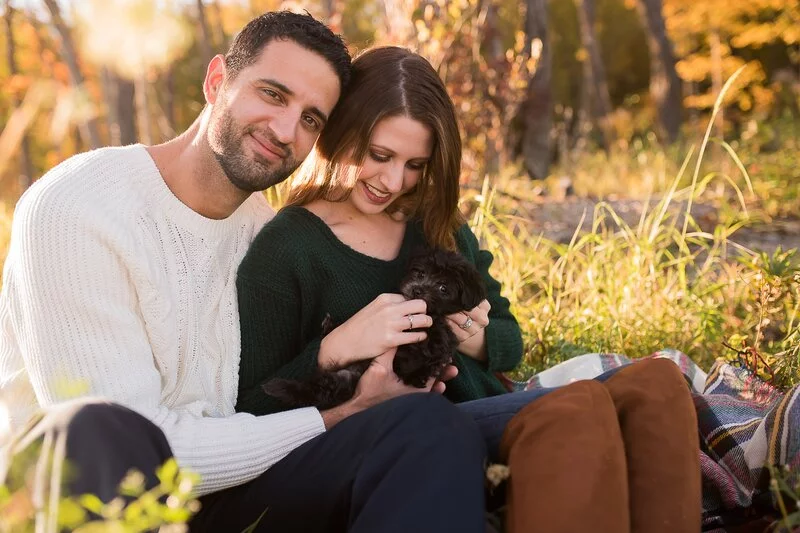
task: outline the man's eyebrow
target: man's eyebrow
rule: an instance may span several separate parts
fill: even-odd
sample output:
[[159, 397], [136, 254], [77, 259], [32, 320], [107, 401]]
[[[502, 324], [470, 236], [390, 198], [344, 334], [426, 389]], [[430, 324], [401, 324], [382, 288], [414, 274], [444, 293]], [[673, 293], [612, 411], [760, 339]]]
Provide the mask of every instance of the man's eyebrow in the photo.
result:
[[[265, 78], [260, 78], [255, 81], [259, 84], [270, 85], [278, 89], [282, 92], [289, 96], [293, 96], [295, 93], [288, 87], [282, 83], [273, 79]], [[322, 122], [323, 124], [327, 123], [328, 116], [314, 105], [307, 110], [312, 114], [316, 115]]]

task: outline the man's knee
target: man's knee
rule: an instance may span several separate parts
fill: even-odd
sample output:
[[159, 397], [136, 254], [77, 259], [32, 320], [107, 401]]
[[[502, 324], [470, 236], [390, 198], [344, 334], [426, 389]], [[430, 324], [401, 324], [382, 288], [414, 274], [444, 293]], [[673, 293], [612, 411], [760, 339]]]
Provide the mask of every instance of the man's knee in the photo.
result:
[[121, 405], [105, 402], [92, 402], [79, 407], [70, 418], [67, 425], [67, 450], [76, 447], [87, 447], [102, 451], [112, 452], [127, 447], [139, 447], [146, 443], [146, 447], [152, 449], [155, 453], [171, 456], [169, 445], [162, 431], [145, 417]]
[[102, 402], [92, 402], [80, 407], [71, 415], [66, 426], [66, 458], [69, 469], [73, 474], [69, 484], [71, 493], [93, 493], [106, 501], [117, 495], [117, 486], [131, 469], [138, 471], [144, 476], [145, 488], [149, 489], [157, 485], [156, 469], [173, 455], [162, 431], [145, 417], [123, 406]]
[[464, 413], [450, 401], [438, 394], [420, 394], [410, 394], [390, 401], [385, 404], [388, 410], [388, 416], [395, 425], [408, 429], [415, 429], [419, 431], [426, 431], [444, 427], [450, 428], [453, 433], [461, 438], [473, 438], [477, 440], [482, 440], [477, 426], [472, 418]]

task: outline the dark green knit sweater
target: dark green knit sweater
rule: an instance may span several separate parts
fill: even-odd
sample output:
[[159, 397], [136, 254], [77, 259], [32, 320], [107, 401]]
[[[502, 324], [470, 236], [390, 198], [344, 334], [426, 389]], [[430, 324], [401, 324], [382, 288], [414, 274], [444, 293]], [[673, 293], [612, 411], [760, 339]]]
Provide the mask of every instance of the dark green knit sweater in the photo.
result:
[[[277, 377], [300, 380], [308, 378], [317, 366], [322, 321], [328, 312], [336, 325], [344, 322], [382, 293], [396, 292], [411, 252], [425, 240], [419, 223], [408, 223], [400, 252], [395, 260], [385, 261], [364, 255], [342, 243], [321, 219], [303, 207], [283, 208], [258, 234], [238, 269], [237, 286], [241, 328], [241, 355], [237, 409], [259, 415], [285, 410], [285, 406], [262, 391], [260, 384], [270, 378]], [[517, 322], [509, 310], [509, 301], [500, 295], [500, 284], [489, 275], [488, 269], [493, 259], [489, 252], [479, 250], [477, 239], [465, 224], [455, 236], [461, 253], [477, 266], [486, 284], [491, 306], [490, 323], [486, 330], [488, 365], [458, 353], [453, 357], [460, 374], [448, 383], [446, 396], [456, 403], [506, 392], [493, 373], [511, 370], [519, 363], [522, 353], [521, 335]]]

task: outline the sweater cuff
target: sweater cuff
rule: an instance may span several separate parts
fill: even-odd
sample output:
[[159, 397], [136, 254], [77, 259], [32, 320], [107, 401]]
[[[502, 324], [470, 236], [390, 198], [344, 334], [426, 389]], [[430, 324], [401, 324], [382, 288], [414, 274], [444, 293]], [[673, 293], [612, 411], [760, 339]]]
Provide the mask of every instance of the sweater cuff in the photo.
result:
[[314, 408], [304, 408], [280, 413], [257, 417], [245, 414], [237, 414], [225, 420], [222, 425], [229, 425], [228, 431], [219, 431], [214, 447], [199, 445], [197, 441], [184, 441], [173, 434], [170, 444], [179, 464], [201, 474], [202, 478], [197, 490], [198, 495], [203, 495], [246, 483], [258, 476], [304, 443], [326, 431], [320, 412]]
[[522, 347], [520, 342], [515, 342], [520, 334], [513, 335], [512, 339], [503, 334], [509, 334], [510, 332], [496, 324], [491, 323], [485, 329], [485, 333], [487, 357], [487, 366], [490, 373], [506, 372], [514, 369], [520, 363], [522, 352]]

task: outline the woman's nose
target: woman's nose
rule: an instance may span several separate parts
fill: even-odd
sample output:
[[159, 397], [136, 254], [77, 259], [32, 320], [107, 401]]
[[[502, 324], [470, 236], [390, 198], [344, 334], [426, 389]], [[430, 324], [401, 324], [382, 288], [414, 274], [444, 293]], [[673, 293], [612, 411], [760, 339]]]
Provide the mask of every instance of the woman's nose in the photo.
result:
[[399, 192], [402, 188], [403, 182], [403, 166], [398, 164], [392, 164], [387, 168], [386, 168], [383, 174], [383, 182], [388, 192], [395, 193]]

